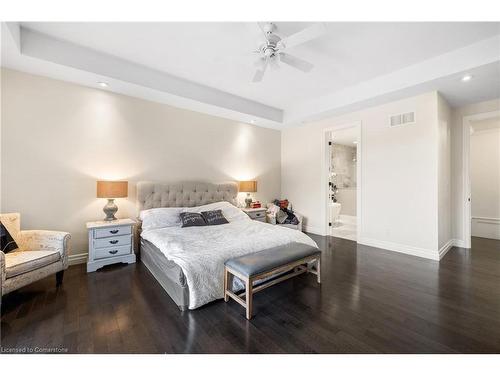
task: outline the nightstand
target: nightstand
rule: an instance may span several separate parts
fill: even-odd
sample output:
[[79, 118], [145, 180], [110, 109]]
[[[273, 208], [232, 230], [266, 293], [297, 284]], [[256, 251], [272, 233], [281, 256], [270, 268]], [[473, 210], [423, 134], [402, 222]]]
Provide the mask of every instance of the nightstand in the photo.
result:
[[87, 272], [93, 272], [106, 265], [117, 263], [135, 263], [136, 259], [134, 251], [134, 225], [137, 223], [131, 219], [120, 219], [112, 221], [100, 221], [88, 222], [86, 225], [88, 230], [89, 240], [89, 252], [87, 266]]
[[266, 221], [266, 214], [267, 208], [242, 208], [243, 212], [244, 212], [253, 220], [255, 220], [260, 221], [265, 223]]

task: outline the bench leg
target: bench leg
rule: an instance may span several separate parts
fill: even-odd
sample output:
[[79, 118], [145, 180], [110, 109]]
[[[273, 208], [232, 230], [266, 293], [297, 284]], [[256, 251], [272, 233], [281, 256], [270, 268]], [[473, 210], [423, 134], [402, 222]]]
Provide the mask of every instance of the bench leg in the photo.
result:
[[250, 278], [246, 280], [246, 294], [245, 292], [246, 300], [246, 319], [250, 320], [252, 316], [252, 309], [253, 291], [253, 287], [252, 278], [251, 280]]
[[321, 257], [320, 255], [317, 259], [316, 267], [317, 269], [317, 273], [316, 271], [317, 277], [317, 282], [320, 283], [321, 283]]
[[228, 285], [228, 277], [229, 277], [227, 268], [225, 266], [224, 269], [224, 301], [227, 302], [229, 301], [229, 296], [227, 295]]

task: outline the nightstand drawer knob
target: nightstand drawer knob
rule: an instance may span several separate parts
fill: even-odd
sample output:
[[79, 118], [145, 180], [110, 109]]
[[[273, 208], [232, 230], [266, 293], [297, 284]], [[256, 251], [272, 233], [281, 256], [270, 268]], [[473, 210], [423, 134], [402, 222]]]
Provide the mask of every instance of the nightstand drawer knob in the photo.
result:
[[113, 230], [108, 231], [112, 234], [115, 234], [119, 232], [119, 230], [117, 229]]
[[117, 250], [112, 250], [108, 252], [111, 254], [115, 254], [119, 251]]
[[114, 244], [116, 244], [120, 241], [116, 240], [110, 240], [109, 243]]
[[261, 213], [257, 213], [256, 216], [258, 217], [262, 215]]

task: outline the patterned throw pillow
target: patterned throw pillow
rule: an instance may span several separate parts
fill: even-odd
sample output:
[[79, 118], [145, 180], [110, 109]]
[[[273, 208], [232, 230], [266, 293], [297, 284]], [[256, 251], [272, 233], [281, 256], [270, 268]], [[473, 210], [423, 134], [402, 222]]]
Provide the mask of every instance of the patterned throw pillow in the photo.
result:
[[276, 215], [276, 219], [277, 223], [282, 224], [284, 223], [288, 216], [284, 211], [280, 209]]
[[0, 250], [4, 252], [5, 253], [7, 253], [18, 248], [17, 244], [16, 243], [10, 234], [2, 223], [0, 221]]
[[201, 214], [200, 213], [185, 212], [180, 213], [180, 217], [182, 224], [181, 228], [182, 227], [201, 226], [206, 226], [207, 224], [205, 220]]
[[225, 224], [229, 223], [227, 219], [223, 216], [222, 210], [215, 210], [211, 211], [207, 211], [201, 212], [201, 214], [205, 220], [208, 225], [218, 225]]

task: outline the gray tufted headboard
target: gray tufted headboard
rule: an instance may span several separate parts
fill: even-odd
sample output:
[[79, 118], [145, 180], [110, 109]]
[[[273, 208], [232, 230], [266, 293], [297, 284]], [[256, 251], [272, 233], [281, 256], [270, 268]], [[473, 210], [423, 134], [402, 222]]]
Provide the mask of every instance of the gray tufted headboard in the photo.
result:
[[235, 205], [237, 204], [238, 184], [235, 182], [217, 183], [195, 182], [165, 183], [141, 181], [137, 183], [137, 204], [139, 212], [146, 209], [165, 207], [190, 207], [203, 205], [220, 201], [227, 201]]

